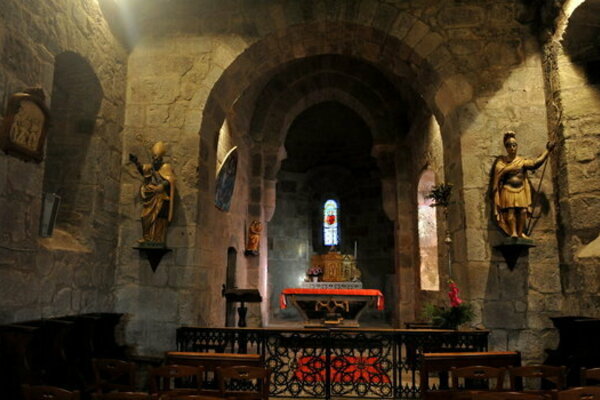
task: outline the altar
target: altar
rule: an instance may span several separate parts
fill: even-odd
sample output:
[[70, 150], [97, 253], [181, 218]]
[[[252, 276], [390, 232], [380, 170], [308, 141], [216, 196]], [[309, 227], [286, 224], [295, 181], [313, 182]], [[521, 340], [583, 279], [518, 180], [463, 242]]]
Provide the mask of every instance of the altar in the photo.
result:
[[312, 255], [310, 267], [306, 273], [307, 277], [299, 288], [284, 288], [280, 295], [280, 308], [285, 309], [288, 305], [288, 301], [298, 310], [304, 320], [304, 326], [308, 328], [337, 327], [359, 327], [359, 319], [362, 313], [370, 306], [374, 306], [380, 311], [384, 309], [384, 297], [380, 290], [372, 289], [363, 289], [361, 278], [362, 274], [357, 264], [356, 255], [343, 254], [332, 247], [328, 253]]
[[374, 306], [380, 311], [384, 309], [384, 298], [381, 291], [373, 289], [329, 289], [307, 288], [286, 288], [280, 294], [280, 308], [285, 309], [288, 305], [288, 301], [297, 308], [304, 320], [305, 327], [359, 327], [359, 317], [368, 306]]

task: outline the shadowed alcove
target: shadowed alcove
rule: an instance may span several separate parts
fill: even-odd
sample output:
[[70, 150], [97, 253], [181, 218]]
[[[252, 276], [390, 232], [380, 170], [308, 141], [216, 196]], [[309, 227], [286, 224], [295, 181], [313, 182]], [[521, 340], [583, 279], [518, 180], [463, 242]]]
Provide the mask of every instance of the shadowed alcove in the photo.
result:
[[58, 240], [65, 248], [84, 249], [92, 234], [89, 228], [92, 209], [103, 205], [94, 203], [103, 199], [97, 196], [102, 187], [97, 174], [98, 168], [102, 169], [93, 149], [93, 137], [96, 127], [96, 120], [103, 97], [103, 92], [97, 77], [87, 61], [76, 53], [66, 52], [56, 57], [52, 95], [51, 111], [52, 125], [48, 136], [43, 187], [44, 193], [54, 193], [61, 197], [61, 203], [56, 223]]

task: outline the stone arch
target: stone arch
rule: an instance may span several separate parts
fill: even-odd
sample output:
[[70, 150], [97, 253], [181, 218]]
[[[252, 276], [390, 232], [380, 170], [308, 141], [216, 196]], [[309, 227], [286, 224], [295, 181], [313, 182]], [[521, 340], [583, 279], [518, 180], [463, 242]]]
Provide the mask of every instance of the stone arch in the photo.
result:
[[405, 98], [411, 94], [397, 92], [406, 89], [397, 87], [398, 83], [392, 83], [371, 65], [345, 56], [319, 56], [299, 60], [275, 76], [261, 92], [253, 118], [250, 125], [250, 135], [263, 144], [262, 148], [256, 148], [257, 153], [264, 152], [265, 163], [263, 176], [267, 179], [274, 179], [285, 152], [280, 149], [290, 125], [302, 111], [321, 101], [334, 100], [355, 110], [368, 125], [376, 145], [395, 142], [399, 132], [405, 129], [406, 114], [411, 113], [409, 101], [401, 101], [400, 97]]
[[[285, 116], [284, 110], [289, 110], [296, 100], [315, 90], [327, 87], [335, 88], [346, 93], [368, 105], [379, 114], [387, 113], [396, 118], [403, 118], [402, 112], [410, 104], [407, 100], [403, 105], [398, 100], [399, 95], [406, 97], [402, 83], [393, 82], [373, 66], [363, 61], [342, 55], [322, 55], [300, 59], [285, 68], [272, 78], [260, 94], [260, 101], [253, 116], [250, 134], [257, 140], [267, 142], [279, 142], [281, 137], [270, 137], [268, 133], [262, 132], [267, 120], [274, 125], [272, 120]], [[376, 141], [380, 142], [387, 139], [375, 137]], [[381, 131], [390, 134], [381, 128]], [[391, 139], [388, 135], [387, 140]]]
[[[442, 50], [443, 55], [433, 56], [441, 41], [437, 34], [430, 32], [427, 26], [413, 17], [409, 18], [412, 23], [395, 31], [383, 32], [374, 28], [351, 23], [333, 22], [323, 25], [318, 23], [293, 26], [284, 31], [269, 35], [250, 46], [229, 65], [214, 84], [205, 105], [200, 131], [203, 145], [211, 142], [219, 127], [217, 121], [222, 121], [226, 112], [234, 103], [241, 93], [255, 82], [268, 80], [263, 75], [272, 75], [284, 65], [299, 58], [322, 54], [342, 54], [367, 61], [391, 75], [407, 78], [415, 91], [421, 95], [428, 106], [441, 122], [457, 106], [471, 99], [472, 93], [471, 84], [461, 75], [456, 73], [455, 65], [450, 54]], [[401, 40], [415, 24], [419, 26], [421, 31], [419, 46], [411, 41]], [[407, 17], [399, 16], [397, 22]], [[201, 152], [201, 156], [207, 156], [206, 152]], [[430, 40], [424, 40], [428, 35]]]
[[[403, 81], [444, 127], [444, 138], [455, 142], [451, 147], [457, 150], [460, 139], [455, 132], [457, 125], [445, 124], [456, 108], [470, 100], [473, 94], [472, 86], [462, 74], [457, 73], [457, 65], [448, 51], [438, 47], [442, 40], [438, 34], [431, 32], [427, 26], [414, 18], [409, 18], [410, 23], [394, 32], [383, 32], [373, 27], [344, 22], [317, 23], [292, 26], [275, 34], [268, 34], [239, 54], [223, 71], [213, 84], [204, 106], [200, 131], [199, 167], [207, 172], [209, 179], [215, 164], [214, 160], [215, 154], [212, 144], [225, 116], [247, 97], [244, 107], [255, 104], [261, 89], [277, 74], [299, 59], [322, 55], [341, 55], [361, 60], [370, 64], [385, 76], [394, 81]], [[252, 153], [249, 171], [250, 201], [247, 212], [251, 218], [270, 219], [274, 205], [275, 181], [264, 180], [263, 176], [272, 176], [283, 156], [280, 146], [247, 142]], [[460, 165], [455, 165], [451, 173], [457, 176], [461, 174]], [[214, 182], [208, 181], [207, 193], [212, 193]], [[266, 267], [266, 259], [262, 254], [259, 263]], [[453, 181], [460, 187], [460, 177]], [[205, 202], [204, 195], [200, 195], [200, 203]], [[392, 156], [386, 153], [387, 160], [393, 160]], [[259, 274], [265, 275], [259, 267]]]
[[[404, 80], [423, 101], [442, 125], [455, 108], [471, 99], [473, 90], [467, 79], [457, 72], [456, 62], [447, 50], [439, 46], [442, 41], [440, 35], [430, 31], [426, 24], [411, 16], [400, 13], [387, 32], [371, 27], [348, 22], [331, 22], [327, 24], [311, 23], [292, 26], [282, 31], [266, 35], [243, 51], [227, 66], [215, 82], [205, 103], [200, 131], [200, 151], [199, 166], [211, 176], [214, 153], [210, 144], [215, 142], [215, 136], [226, 114], [243, 94], [254, 98], [258, 95], [256, 87], [260, 87], [279, 71], [296, 60], [319, 55], [342, 55], [365, 61], [382, 71], [386, 76]], [[265, 169], [266, 156], [254, 156], [252, 164], [253, 174]], [[448, 124], [443, 135], [458, 141], [458, 136], [446, 131], [454, 130], [453, 124]], [[208, 191], [212, 192], [209, 181]], [[454, 143], [453, 148], [460, 147]]]
[[331, 97], [353, 108], [360, 114], [371, 129], [376, 141], [380, 142], [384, 139], [377, 136], [387, 136], [392, 128], [384, 126], [385, 122], [378, 118], [373, 109], [384, 104], [372, 94], [366, 99], [362, 99], [334, 81], [320, 87], [313, 87], [307, 93], [292, 88], [282, 93], [280, 101], [274, 102], [273, 107], [266, 113], [261, 124], [253, 124], [252, 131], [261, 131], [263, 135], [263, 141], [269, 145], [279, 145], [283, 140], [288, 128], [299, 112], [322, 99], [327, 100]]
[[561, 41], [570, 23], [570, 19], [575, 10], [587, 1], [585, 0], [564, 0], [561, 5], [555, 4], [548, 12], [554, 16], [554, 20], [551, 22], [552, 40]]
[[92, 139], [96, 126], [96, 121], [103, 98], [103, 91], [96, 74], [87, 60], [75, 52], [64, 52], [56, 56], [51, 107], [51, 117], [53, 122], [48, 137], [43, 185], [43, 191], [56, 193], [63, 198], [57, 220], [57, 227], [61, 233], [65, 234], [81, 244], [86, 244], [95, 208], [102, 205], [97, 204], [98, 179], [96, 175], [97, 161], [91, 155]]
[[574, 9], [569, 17], [568, 24], [562, 38], [563, 49], [566, 55], [580, 68], [590, 84], [596, 84], [600, 83], [600, 73], [597, 72], [600, 67], [600, 29], [598, 26], [598, 13], [600, 13], [600, 1], [594, 0], [587, 0]]
[[[371, 113], [360, 103], [354, 98], [350, 96], [345, 92], [335, 89], [317, 90], [302, 98], [297, 101], [279, 125], [271, 125], [278, 128], [276, 134], [279, 138], [283, 137], [296, 117], [305, 110], [319, 103], [330, 101], [335, 101], [346, 106], [356, 112], [365, 122], [373, 132], [377, 130], [377, 123]], [[282, 160], [280, 157], [286, 153], [277, 150], [282, 143], [275, 146], [269, 146], [265, 148], [265, 152], [267, 163], [264, 170], [264, 179], [274, 179], [279, 167], [279, 165]]]

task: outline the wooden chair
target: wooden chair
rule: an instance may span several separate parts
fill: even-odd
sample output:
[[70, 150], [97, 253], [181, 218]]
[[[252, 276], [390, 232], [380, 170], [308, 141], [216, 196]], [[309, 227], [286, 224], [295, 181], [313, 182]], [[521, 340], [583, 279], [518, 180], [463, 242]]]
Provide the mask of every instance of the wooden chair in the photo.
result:
[[95, 381], [95, 389], [96, 393], [101, 393], [111, 391], [133, 392], [136, 390], [135, 383], [135, 379], [136, 367], [134, 363], [121, 360], [111, 359], [93, 359], [92, 363]]
[[[465, 367], [478, 365], [482, 365], [500, 368], [505, 368], [509, 366], [517, 366], [521, 364], [521, 357], [520, 352], [473, 352], [431, 353], [422, 353], [420, 357], [420, 387], [421, 395], [423, 400], [448, 400], [452, 395], [452, 390], [449, 390], [448, 373], [452, 367]], [[429, 378], [431, 373], [437, 373], [439, 377], [439, 384], [436, 390], [432, 390], [429, 386]]]
[[92, 393], [92, 400], [151, 400], [152, 396], [148, 393], [140, 392], [112, 392], [108, 393]]
[[215, 370], [219, 367], [223, 368], [242, 365], [261, 367], [264, 363], [261, 355], [257, 354], [219, 353], [195, 352], [181, 352], [171, 351], [165, 353], [166, 364], [200, 366], [204, 368], [202, 387], [200, 394], [208, 396], [219, 396], [218, 384]]
[[[517, 367], [510, 367], [508, 368], [510, 380], [510, 389], [514, 391], [521, 391], [529, 393], [548, 394], [553, 398], [556, 398], [556, 393], [560, 390], [565, 389], [566, 375], [566, 367], [562, 366], [532, 365], [527, 366]], [[530, 379], [536, 379], [539, 383], [539, 389], [530, 389], [524, 390], [523, 385], [523, 378]], [[553, 384], [554, 388], [548, 388], [547, 383]]]
[[[498, 391], [502, 390], [506, 369], [484, 366], [469, 366], [460, 368], [452, 367], [450, 371], [452, 383], [452, 396], [454, 400], [462, 399], [471, 400], [474, 394], [483, 391]], [[461, 389], [460, 383], [461, 378], [465, 383]]]
[[80, 400], [80, 391], [70, 391], [57, 387], [53, 386], [31, 385], [22, 385], [22, 389], [25, 400]]
[[581, 368], [580, 375], [580, 382], [581, 386], [585, 386], [589, 385], [589, 380], [598, 381], [594, 383], [599, 383], [600, 381], [600, 368], [591, 368], [589, 369], [585, 368]]
[[557, 400], [595, 400], [600, 399], [600, 387], [596, 386], [586, 386], [584, 387], [579, 387], [561, 391], [558, 392]]
[[498, 392], [483, 392], [475, 393], [472, 400], [547, 400], [548, 398], [546, 395], [520, 392]]
[[[221, 397], [233, 397], [240, 400], [268, 400], [269, 396], [271, 369], [267, 368], [248, 366], [233, 366], [235, 367], [217, 368], [217, 377], [219, 385], [219, 389]], [[251, 390], [244, 390], [247, 386]]]
[[151, 369], [149, 373], [149, 386], [151, 394], [156, 394], [160, 397], [164, 394], [200, 394], [200, 388], [202, 384], [202, 376], [204, 372], [204, 368], [199, 366], [168, 365]]

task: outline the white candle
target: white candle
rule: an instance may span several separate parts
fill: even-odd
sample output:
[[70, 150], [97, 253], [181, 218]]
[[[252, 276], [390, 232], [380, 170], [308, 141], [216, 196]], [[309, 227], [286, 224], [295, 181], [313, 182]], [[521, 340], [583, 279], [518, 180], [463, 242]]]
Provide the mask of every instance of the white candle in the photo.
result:
[[354, 244], [354, 257], [356, 260], [357, 254], [357, 241], [355, 241]]

